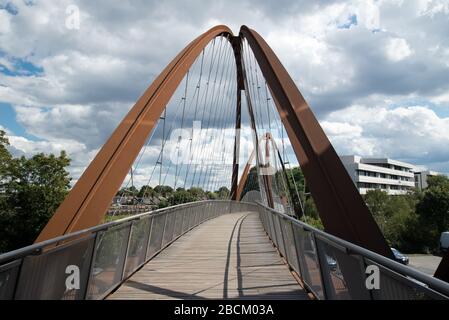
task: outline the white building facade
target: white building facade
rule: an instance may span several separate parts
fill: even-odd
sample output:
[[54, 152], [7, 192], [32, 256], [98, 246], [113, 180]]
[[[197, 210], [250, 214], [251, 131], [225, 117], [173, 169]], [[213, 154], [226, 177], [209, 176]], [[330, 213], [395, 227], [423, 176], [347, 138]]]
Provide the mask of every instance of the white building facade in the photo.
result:
[[417, 171], [414, 173], [415, 177], [415, 187], [418, 189], [422, 190], [428, 187], [427, 178], [433, 176], [441, 175], [441, 173], [429, 170], [425, 170], [423, 171]]
[[351, 178], [361, 194], [365, 194], [369, 190], [381, 190], [386, 192], [391, 195], [396, 195], [405, 194], [410, 190], [415, 188], [415, 177], [414, 173], [415, 169], [414, 165], [400, 161], [384, 158], [364, 158], [354, 155], [348, 156], [339, 156], [343, 164], [351, 177]]

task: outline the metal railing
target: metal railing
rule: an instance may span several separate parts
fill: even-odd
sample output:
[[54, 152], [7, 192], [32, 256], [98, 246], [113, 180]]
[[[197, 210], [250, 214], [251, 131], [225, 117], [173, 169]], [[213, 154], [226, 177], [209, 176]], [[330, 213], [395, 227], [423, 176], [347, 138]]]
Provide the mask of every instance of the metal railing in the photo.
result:
[[292, 269], [299, 275], [307, 289], [318, 299], [397, 300], [449, 299], [449, 284], [412, 268], [403, 265], [397, 262], [319, 230], [298, 220], [258, 203], [254, 206], [259, 213], [263, 225], [269, 237]]
[[[204, 221], [227, 213], [247, 211], [257, 211], [267, 234], [291, 268], [299, 275], [305, 287], [319, 299], [449, 299], [449, 284], [312, 227], [291, 217], [260, 204], [216, 200], [184, 204], [141, 214], [101, 225], [0, 255], [0, 300], [9, 299], [101, 299], [105, 297], [138, 269], [179, 237]], [[368, 265], [376, 267], [379, 272], [379, 289], [371, 289], [366, 286]], [[79, 271], [79, 288], [70, 288], [70, 275], [75, 266]]]
[[[101, 299], [105, 297], [141, 266], [150, 260], [177, 238], [203, 222], [222, 214], [248, 210], [248, 204], [216, 200], [189, 203], [140, 214], [127, 218], [107, 223], [0, 255], [0, 300], [14, 299]], [[79, 276], [79, 279], [71, 278], [71, 275]]]

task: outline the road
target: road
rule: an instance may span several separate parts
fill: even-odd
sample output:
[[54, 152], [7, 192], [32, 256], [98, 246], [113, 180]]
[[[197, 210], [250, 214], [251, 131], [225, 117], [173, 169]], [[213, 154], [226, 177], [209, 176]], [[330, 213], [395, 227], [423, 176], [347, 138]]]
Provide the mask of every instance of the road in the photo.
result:
[[417, 269], [427, 274], [432, 275], [433, 275], [439, 264], [441, 260], [441, 257], [430, 255], [410, 255], [409, 258], [409, 266]]

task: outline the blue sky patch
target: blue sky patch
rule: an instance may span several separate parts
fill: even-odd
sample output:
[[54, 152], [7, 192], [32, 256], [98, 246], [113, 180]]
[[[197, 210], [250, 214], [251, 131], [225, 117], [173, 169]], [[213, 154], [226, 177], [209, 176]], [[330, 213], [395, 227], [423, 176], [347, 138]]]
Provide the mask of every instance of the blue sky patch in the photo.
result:
[[6, 4], [0, 4], [0, 9], [4, 9], [5, 10], [9, 13], [13, 15], [17, 15], [18, 14], [18, 10], [16, 6], [11, 2], [7, 2]]
[[39, 139], [32, 135], [28, 134], [24, 128], [17, 122], [16, 118], [16, 114], [13, 107], [9, 104], [0, 102], [0, 125], [13, 132], [15, 135], [22, 136], [30, 140], [37, 141]]
[[41, 67], [34, 64], [30, 62], [25, 59], [19, 58], [13, 57], [15, 58], [8, 58], [4, 53], [0, 52], [0, 57], [7, 59], [13, 66], [13, 71], [5, 65], [0, 64], [0, 73], [10, 76], [29, 76], [36, 75], [38, 76], [43, 74], [44, 69]]
[[350, 29], [352, 25], [356, 26], [357, 24], [357, 17], [354, 13], [354, 15], [349, 16], [347, 21], [344, 24], [338, 25], [339, 30], [340, 29]]

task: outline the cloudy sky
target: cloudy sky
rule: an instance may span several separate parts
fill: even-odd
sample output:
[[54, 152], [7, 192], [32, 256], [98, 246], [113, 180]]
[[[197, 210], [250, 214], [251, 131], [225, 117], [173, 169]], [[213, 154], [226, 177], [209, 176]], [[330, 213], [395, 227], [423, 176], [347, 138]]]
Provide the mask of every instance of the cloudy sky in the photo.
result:
[[[385, 156], [425, 166], [449, 174], [449, 0], [307, 1], [294, 0], [154, 1], [94, 1], [0, 0], [0, 127], [8, 133], [14, 154], [32, 155], [37, 152], [58, 152], [64, 148], [73, 160], [71, 170], [75, 180], [111, 133], [120, 120], [166, 64], [193, 38], [214, 25], [226, 24], [237, 34], [240, 25], [245, 24], [258, 31], [274, 50], [290, 73], [331, 139], [338, 153], [380, 157]], [[80, 11], [79, 29], [67, 28], [67, 19], [74, 4]]]

